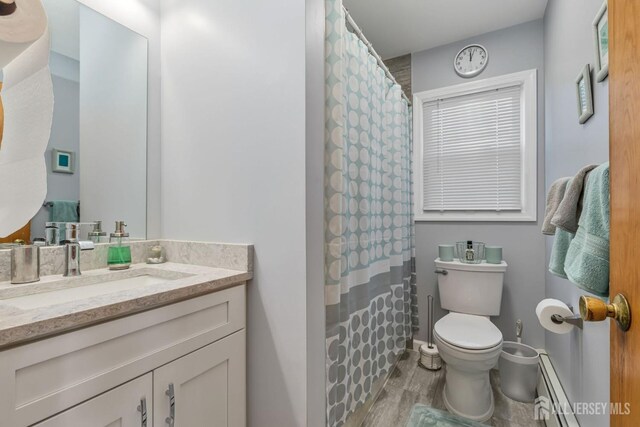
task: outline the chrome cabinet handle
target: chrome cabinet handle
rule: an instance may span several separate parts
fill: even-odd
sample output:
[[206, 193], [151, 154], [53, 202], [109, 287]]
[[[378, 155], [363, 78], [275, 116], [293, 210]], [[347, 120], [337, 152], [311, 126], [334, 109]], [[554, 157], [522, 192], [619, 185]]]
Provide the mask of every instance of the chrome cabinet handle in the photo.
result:
[[169, 417], [166, 418], [165, 421], [170, 427], [173, 427], [175, 422], [175, 396], [174, 387], [173, 383], [169, 383], [168, 389], [165, 393], [169, 398]]
[[146, 397], [144, 397], [140, 400], [140, 404], [137, 408], [137, 409], [141, 414], [141, 424], [140, 422], [141, 427], [147, 427], [147, 410]]
[[436, 269], [435, 272], [437, 274], [446, 275], [444, 276], [448, 275], [448, 271], [444, 269]]

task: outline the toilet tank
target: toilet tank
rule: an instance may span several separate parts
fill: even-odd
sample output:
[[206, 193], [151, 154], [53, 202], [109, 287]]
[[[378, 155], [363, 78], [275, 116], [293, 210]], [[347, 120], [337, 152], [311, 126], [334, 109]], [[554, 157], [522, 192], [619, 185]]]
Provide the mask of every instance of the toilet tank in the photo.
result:
[[495, 316], [500, 314], [504, 274], [508, 265], [503, 261], [499, 264], [490, 264], [483, 262], [479, 264], [467, 264], [456, 260], [447, 262], [435, 259], [436, 271], [444, 272], [437, 275], [441, 307], [447, 310], [460, 313], [490, 316]]

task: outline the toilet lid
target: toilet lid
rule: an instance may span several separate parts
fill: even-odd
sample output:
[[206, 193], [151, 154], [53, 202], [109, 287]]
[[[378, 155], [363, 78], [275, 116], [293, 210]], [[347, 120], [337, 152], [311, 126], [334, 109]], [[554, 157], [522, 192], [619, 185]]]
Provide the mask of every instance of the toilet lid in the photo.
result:
[[488, 319], [481, 316], [457, 313], [449, 313], [437, 322], [434, 327], [435, 333], [444, 341], [454, 346], [466, 349], [477, 350], [485, 349], [497, 346], [502, 340], [502, 334], [498, 328]]

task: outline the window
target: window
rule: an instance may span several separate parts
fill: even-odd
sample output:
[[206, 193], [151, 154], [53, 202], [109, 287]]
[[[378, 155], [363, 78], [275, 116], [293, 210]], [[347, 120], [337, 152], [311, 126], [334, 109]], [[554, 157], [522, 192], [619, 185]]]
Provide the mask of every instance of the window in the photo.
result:
[[414, 138], [416, 158], [414, 162], [415, 217], [417, 221], [536, 221], [537, 112], [536, 70], [522, 72], [420, 93], [414, 95]]

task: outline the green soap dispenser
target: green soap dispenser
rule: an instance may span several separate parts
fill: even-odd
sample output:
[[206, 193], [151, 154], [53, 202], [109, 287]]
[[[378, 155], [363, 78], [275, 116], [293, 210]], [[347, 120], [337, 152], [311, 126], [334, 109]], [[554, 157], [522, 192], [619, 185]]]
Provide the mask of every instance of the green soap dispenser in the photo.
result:
[[129, 268], [131, 263], [131, 250], [129, 240], [129, 233], [125, 231], [126, 224], [122, 221], [115, 221], [115, 232], [110, 233], [110, 246], [108, 249], [108, 259], [107, 263], [110, 270], [120, 270]]

